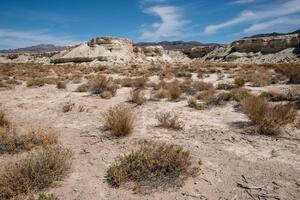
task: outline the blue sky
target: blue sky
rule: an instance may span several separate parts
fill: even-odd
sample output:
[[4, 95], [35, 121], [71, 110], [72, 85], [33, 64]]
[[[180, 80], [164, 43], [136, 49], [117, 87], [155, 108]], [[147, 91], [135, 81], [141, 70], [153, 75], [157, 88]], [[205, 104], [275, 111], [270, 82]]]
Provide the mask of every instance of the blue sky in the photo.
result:
[[130, 38], [136, 42], [145, 41], [180, 40], [191, 41], [229, 43], [236, 39], [258, 33], [276, 32], [289, 32], [300, 28], [300, 0], [186, 0], [0, 0], [0, 49], [23, 47], [42, 43], [62, 45], [76, 44], [96, 36], [110, 36]]

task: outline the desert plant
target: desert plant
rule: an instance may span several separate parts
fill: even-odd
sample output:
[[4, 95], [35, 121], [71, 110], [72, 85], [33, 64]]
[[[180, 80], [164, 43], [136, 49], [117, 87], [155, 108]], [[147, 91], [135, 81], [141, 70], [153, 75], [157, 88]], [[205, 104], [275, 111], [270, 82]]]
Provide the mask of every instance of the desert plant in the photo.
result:
[[234, 84], [226, 83], [221, 83], [217, 85], [217, 89], [220, 90], [230, 90], [235, 88], [235, 85]]
[[109, 183], [113, 186], [117, 187], [126, 182], [133, 181], [138, 183], [145, 181], [163, 182], [165, 180], [168, 182], [176, 181], [180, 177], [190, 175], [192, 170], [190, 170], [191, 164], [191, 159], [190, 152], [183, 150], [183, 148], [177, 145], [162, 143], [149, 142], [145, 142], [138, 150], [134, 151], [127, 155], [121, 156], [116, 158], [115, 163], [108, 169], [107, 174], [107, 178]]
[[110, 130], [112, 134], [118, 137], [126, 136], [132, 133], [133, 130], [135, 126], [136, 116], [134, 112], [131, 108], [123, 106], [116, 106], [108, 109], [108, 111], [102, 114], [102, 115], [104, 122], [104, 127]]
[[7, 153], [17, 153], [21, 151], [27, 150], [31, 150], [33, 148], [40, 146], [50, 145], [57, 144], [58, 142], [58, 135], [55, 131], [46, 129], [39, 129], [31, 130], [27, 133], [25, 134], [21, 134], [17, 133], [16, 128], [12, 126], [7, 127], [3, 128], [0, 131], [0, 154]]
[[131, 90], [130, 95], [130, 99], [128, 99], [132, 102], [138, 104], [136, 105], [141, 105], [146, 102], [145, 93], [141, 90], [137, 88], [138, 89], [135, 89]]
[[[104, 92], [110, 92], [111, 96], [115, 96], [116, 95], [117, 87], [114, 83], [112, 79], [108, 78], [107, 78], [104, 76], [99, 76], [89, 81], [90, 88], [89, 88], [92, 94], [98, 95], [102, 96], [100, 95]], [[107, 96], [109, 95], [104, 95], [105, 98], [109, 97]]]
[[235, 78], [234, 80], [234, 84], [238, 87], [243, 87], [245, 84], [245, 80], [242, 78]]
[[251, 82], [252, 82], [253, 86], [261, 87], [266, 86], [270, 84], [271, 84], [272, 80], [272, 73], [268, 70], [264, 69], [260, 69], [256, 71], [249, 77]]
[[286, 76], [289, 80], [289, 83], [292, 84], [299, 84], [300, 82], [300, 67], [299, 65], [295, 65], [291, 64], [289, 65], [281, 66], [277, 66], [275, 67], [275, 71], [281, 74]]
[[40, 195], [36, 198], [32, 197], [27, 198], [23, 197], [17, 197], [10, 200], [58, 200], [60, 199], [53, 194], [51, 194], [47, 195], [42, 193], [43, 194], [38, 194]]
[[70, 102], [71, 101], [67, 102], [63, 105], [62, 110], [63, 113], [69, 112], [74, 108], [75, 104]]
[[158, 98], [167, 98], [168, 96], [168, 91], [166, 89], [162, 88], [161, 88], [158, 90], [157, 91], [155, 94], [155, 97]]
[[264, 134], [271, 135], [275, 135], [280, 134], [280, 128], [285, 125], [291, 123], [295, 120], [296, 114], [295, 110], [289, 105], [279, 105], [273, 106], [264, 99], [265, 98], [252, 96], [244, 99], [241, 104], [243, 109], [245, 113], [250, 119], [253, 123], [257, 125], [259, 133]]
[[182, 92], [179, 86], [177, 86], [179, 85], [175, 83], [171, 83], [167, 85], [166, 88], [166, 89], [168, 93], [168, 99], [172, 101], [176, 101], [181, 97], [182, 93]]
[[197, 101], [197, 98], [193, 96], [189, 96], [187, 99], [188, 106], [195, 109], [199, 110], [203, 109], [203, 105], [202, 107]]
[[58, 81], [56, 85], [57, 89], [66, 89], [66, 82], [60, 81], [59, 82]]
[[76, 92], [87, 92], [88, 91], [90, 87], [89, 84], [85, 83], [84, 83], [80, 85], [79, 85], [76, 90]]
[[0, 109], [0, 127], [3, 127], [8, 125], [9, 123], [9, 122], [4, 111], [5, 110]]
[[250, 94], [249, 91], [247, 89], [243, 88], [238, 88], [236, 89], [232, 89], [234, 90], [230, 91], [229, 95], [231, 96], [231, 100], [232, 100], [239, 102], [241, 101], [245, 98], [251, 96], [251, 92]]
[[211, 83], [207, 83], [202, 81], [196, 81], [192, 83], [192, 86], [199, 91], [201, 91], [213, 89], [213, 85]]
[[45, 85], [45, 81], [43, 79], [39, 78], [33, 78], [35, 79], [31, 79], [27, 80], [27, 87], [33, 87], [38, 86], [36, 87], [41, 87]]
[[47, 187], [54, 181], [60, 180], [69, 170], [71, 166], [72, 159], [72, 152], [68, 149], [58, 146], [45, 146], [45, 147], [37, 149], [28, 153], [26, 157], [20, 159], [7, 164], [4, 168], [0, 176], [0, 199], [9, 199], [21, 195], [25, 195], [29, 194], [34, 191], [38, 191]]
[[158, 126], [164, 128], [170, 129], [177, 130], [183, 129], [183, 125], [181, 121], [179, 121], [179, 119], [177, 115], [173, 113], [169, 112], [161, 112], [163, 113], [159, 113], [156, 115], [156, 119], [157, 119], [159, 123]]
[[197, 96], [197, 99], [202, 100], [206, 102], [214, 98], [215, 97], [215, 93], [216, 93], [215, 89], [211, 89], [204, 91], [200, 92]]

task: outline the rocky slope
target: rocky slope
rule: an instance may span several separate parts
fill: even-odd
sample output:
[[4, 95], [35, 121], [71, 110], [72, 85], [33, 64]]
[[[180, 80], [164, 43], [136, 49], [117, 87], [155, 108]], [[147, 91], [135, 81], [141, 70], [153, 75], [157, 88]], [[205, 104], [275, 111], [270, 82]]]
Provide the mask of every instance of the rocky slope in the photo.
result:
[[61, 51], [66, 49], [68, 47], [60, 46], [56, 46], [52, 44], [39, 44], [41, 45], [37, 45], [29, 47], [13, 49], [4, 50], [0, 50], [0, 53], [33, 53], [39, 53], [52, 52], [56, 52]]

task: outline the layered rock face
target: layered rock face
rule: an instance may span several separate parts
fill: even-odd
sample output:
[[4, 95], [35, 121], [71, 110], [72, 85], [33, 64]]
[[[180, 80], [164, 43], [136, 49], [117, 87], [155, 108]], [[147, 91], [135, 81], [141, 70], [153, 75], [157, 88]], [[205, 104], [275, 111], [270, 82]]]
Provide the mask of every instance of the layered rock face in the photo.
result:
[[269, 37], [249, 38], [238, 40], [234, 42], [231, 44], [233, 52], [234, 51], [245, 53], [254, 52], [254, 53], [259, 52], [263, 54], [265, 54], [276, 53], [288, 48], [292, 48], [299, 47], [300, 45], [300, 38], [298, 34], [291, 34], [293, 35], [275, 36]]
[[103, 61], [121, 63], [125, 63], [131, 61], [135, 55], [133, 49], [134, 49], [132, 40], [126, 39], [108, 37], [98, 37], [94, 38], [87, 42], [74, 47], [68, 49], [59, 53], [52, 58], [51, 62], [55, 63], [76, 62], [84, 62], [99, 61]]
[[189, 53], [189, 57], [191, 58], [195, 58], [202, 57], [206, 55], [211, 52], [217, 48], [219, 47], [217, 46], [198, 46], [200, 47], [196, 47], [192, 48], [190, 52]]

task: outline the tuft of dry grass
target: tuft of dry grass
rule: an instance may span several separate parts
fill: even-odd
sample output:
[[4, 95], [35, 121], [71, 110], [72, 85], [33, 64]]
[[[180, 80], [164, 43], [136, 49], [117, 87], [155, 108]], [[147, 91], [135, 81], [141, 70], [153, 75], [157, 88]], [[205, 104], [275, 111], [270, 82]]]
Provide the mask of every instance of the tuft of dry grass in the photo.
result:
[[155, 94], [155, 97], [158, 98], [167, 98], [168, 96], [168, 91], [166, 89], [162, 88], [161, 88], [158, 90], [157, 91]]
[[[116, 86], [111, 78], [107, 78], [104, 76], [97, 76], [97, 77], [89, 81], [89, 90], [90, 90], [92, 94], [99, 95], [105, 98], [108, 98], [116, 95], [117, 89], [117, 84]], [[107, 94], [102, 94], [104, 92]], [[108, 94], [109, 93], [111, 94]]]
[[176, 114], [169, 112], [161, 112], [163, 113], [158, 113], [156, 116], [157, 121], [158, 119], [159, 125], [157, 126], [164, 128], [176, 130], [179, 130], [183, 129], [183, 124], [180, 120], [179, 122], [179, 118]]
[[226, 83], [221, 83], [217, 85], [217, 89], [220, 90], [230, 90], [235, 88], [236, 86], [234, 84]]
[[8, 126], [9, 124], [9, 122], [7, 118], [6, 117], [4, 110], [0, 109], [0, 127]]
[[238, 78], [238, 77], [234, 79], [234, 84], [238, 87], [243, 87], [245, 84], [245, 80], [242, 78]]
[[257, 125], [260, 134], [273, 135], [277, 135], [281, 133], [279, 129], [283, 126], [293, 122], [296, 117], [296, 112], [291, 105], [278, 105], [274, 106], [267, 102], [265, 98], [252, 96], [244, 99], [241, 104], [243, 109], [245, 113], [250, 119], [253, 123]]
[[249, 91], [247, 89], [243, 88], [236, 88], [238, 89], [233, 89], [233, 90], [229, 92], [230, 97], [231, 95], [231, 100], [233, 100], [239, 102], [246, 98], [247, 97], [251, 96], [251, 92], [250, 94]]
[[199, 110], [203, 109], [203, 105], [202, 107], [197, 101], [197, 98], [193, 96], [189, 96], [187, 99], [188, 106], [195, 109]]
[[197, 95], [197, 99], [202, 100], [206, 102], [207, 102], [215, 97], [216, 92], [215, 89], [209, 89], [209, 90], [201, 92]]
[[27, 84], [26, 82], [27, 87], [41, 87], [45, 85], [45, 83], [44, 79], [38, 78], [35, 78], [27, 80]]
[[130, 93], [130, 99], [128, 99], [132, 102], [138, 104], [136, 105], [141, 105], [146, 102], [147, 98], [146, 100], [145, 94], [141, 89], [137, 88], [138, 89], [132, 89]]
[[35, 150], [30, 152], [24, 157], [16, 161], [13, 161], [5, 166], [0, 176], [0, 199], [9, 199], [21, 195], [27, 195], [35, 191], [38, 191], [48, 187], [52, 183], [55, 181], [61, 180], [63, 176], [67, 174], [71, 166], [72, 160], [72, 154], [71, 150], [58, 146], [44, 146], [43, 148], [39, 148]]
[[199, 91], [203, 91], [213, 89], [213, 84], [204, 82], [202, 81], [194, 81], [192, 84], [192, 85], [195, 89]]
[[16, 128], [12, 126], [8, 126], [10, 127], [5, 127], [0, 130], [0, 154], [7, 153], [14, 154], [12, 153], [17, 153], [21, 151], [27, 151], [39, 146], [51, 145], [59, 143], [58, 142], [58, 135], [55, 131], [47, 129], [38, 129], [32, 130], [25, 134], [21, 134], [17, 133]]
[[122, 137], [131, 134], [135, 126], [136, 119], [136, 115], [132, 109], [128, 107], [122, 106], [114, 106], [116, 107], [111, 107], [108, 111], [102, 114], [102, 115], [104, 122], [104, 127], [111, 131], [112, 134], [118, 137]]
[[90, 87], [87, 83], [82, 83], [84, 84], [79, 85], [76, 90], [76, 92], [87, 92], [88, 91]]
[[139, 149], [130, 153], [130, 154], [117, 157], [114, 164], [108, 169], [107, 174], [107, 178], [109, 183], [113, 186], [119, 187], [121, 185], [126, 182], [135, 182], [139, 183], [143, 182], [160, 184], [161, 182], [171, 183], [178, 180], [179, 178], [184, 176], [188, 176], [192, 174], [191, 165], [191, 159], [190, 152], [185, 150], [180, 146], [171, 144], [152, 142], [145, 142]]
[[56, 88], [59, 89], [66, 89], [66, 82], [60, 81], [58, 83], [57, 81]]
[[69, 112], [74, 108], [75, 104], [70, 102], [71, 101], [67, 102], [63, 105], [62, 110], [63, 113], [65, 113]]
[[175, 83], [171, 83], [167, 85], [165, 89], [167, 90], [168, 95], [168, 99], [171, 101], [175, 101], [179, 100], [180, 96], [181, 98], [182, 92], [180, 88], [177, 83], [173, 82]]
[[42, 193], [43, 194], [38, 194], [40, 195], [36, 198], [32, 197], [27, 198], [23, 197], [17, 197], [10, 200], [58, 200], [60, 199], [53, 194], [51, 194], [47, 195]]

